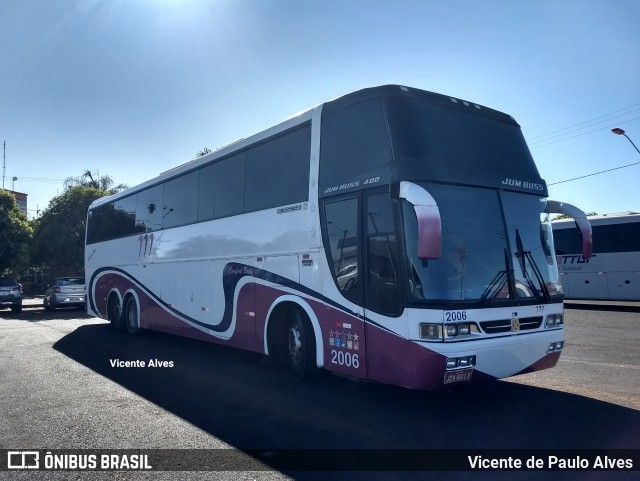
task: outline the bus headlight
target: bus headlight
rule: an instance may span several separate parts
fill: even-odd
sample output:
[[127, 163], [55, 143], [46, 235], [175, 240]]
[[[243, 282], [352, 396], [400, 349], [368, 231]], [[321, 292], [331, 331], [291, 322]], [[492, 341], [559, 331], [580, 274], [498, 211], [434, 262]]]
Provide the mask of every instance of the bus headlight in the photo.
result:
[[470, 334], [470, 325], [468, 324], [458, 324], [458, 331], [459, 335], [466, 335]]
[[421, 323], [420, 326], [420, 338], [428, 340], [437, 340], [442, 341], [442, 324], [433, 324]]
[[450, 338], [458, 336], [466, 336], [470, 334], [472, 329], [471, 324], [467, 323], [459, 323], [457, 324], [449, 324], [445, 326], [446, 338]]
[[457, 323], [442, 325], [444, 324], [439, 324], [421, 323], [419, 327], [420, 338], [422, 339], [434, 341], [453, 340], [459, 336], [468, 336], [472, 334], [480, 334], [479, 328], [474, 323]]
[[545, 326], [547, 328], [554, 327], [558, 327], [563, 325], [563, 315], [561, 314], [551, 314], [547, 316]]

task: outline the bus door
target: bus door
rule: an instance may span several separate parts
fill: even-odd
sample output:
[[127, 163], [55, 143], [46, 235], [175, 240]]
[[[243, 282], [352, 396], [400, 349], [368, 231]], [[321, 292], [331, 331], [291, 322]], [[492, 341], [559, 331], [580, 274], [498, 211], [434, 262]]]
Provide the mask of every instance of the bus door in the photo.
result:
[[381, 335], [387, 329], [404, 337], [406, 333], [406, 321], [403, 316], [402, 277], [400, 263], [400, 252], [396, 202], [390, 196], [388, 189], [375, 189], [363, 193], [362, 226], [362, 248], [364, 265], [363, 274], [363, 284], [365, 316], [368, 320], [366, 327], [366, 349], [368, 372], [369, 377], [383, 381], [389, 367], [396, 364], [391, 358], [396, 350], [387, 343], [396, 336]]
[[370, 313], [380, 314], [384, 316], [397, 317], [402, 313], [400, 258], [395, 210], [392, 200], [389, 195], [388, 191], [376, 191], [365, 194], [365, 204], [363, 224], [364, 238], [363, 252], [365, 257], [364, 296], [366, 315]]
[[[360, 369], [366, 368], [366, 375], [371, 376], [369, 362], [373, 361], [378, 366], [387, 364], [385, 357], [393, 355], [386, 344], [388, 337], [380, 333], [387, 327], [404, 337], [407, 325], [402, 317], [403, 309], [401, 285], [399, 242], [395, 201], [391, 199], [388, 188], [379, 188], [328, 199], [323, 203], [325, 247], [336, 285], [341, 295], [349, 301], [349, 308], [354, 316], [365, 320], [364, 327], [357, 332], [350, 322], [337, 320], [331, 334], [337, 336], [329, 346], [330, 364], [335, 356], [338, 365], [341, 359], [352, 359], [355, 353], [358, 357]], [[330, 366], [339, 372], [342, 366]], [[346, 352], [341, 354], [338, 345]], [[346, 351], [343, 345], [346, 339]]]
[[336, 306], [326, 305], [325, 311], [318, 316], [324, 319], [325, 353], [325, 367], [333, 371], [361, 377], [367, 377], [366, 355], [366, 335], [364, 323], [363, 288], [363, 270], [361, 213], [362, 197], [359, 193], [327, 198], [323, 203], [323, 236], [327, 259], [335, 285], [326, 284], [323, 289], [327, 296], [334, 299], [344, 308], [340, 309]]

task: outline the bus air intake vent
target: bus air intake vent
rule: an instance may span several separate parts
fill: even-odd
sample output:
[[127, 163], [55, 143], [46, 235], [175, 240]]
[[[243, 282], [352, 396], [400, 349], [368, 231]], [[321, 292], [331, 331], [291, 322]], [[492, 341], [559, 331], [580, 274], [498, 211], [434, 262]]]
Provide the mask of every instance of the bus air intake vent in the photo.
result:
[[[480, 323], [482, 330], [488, 334], [507, 333], [512, 332], [512, 319], [506, 319], [504, 320], [486, 321]], [[541, 326], [543, 320], [543, 316], [537, 316], [535, 317], [519, 318], [519, 331], [535, 330]]]

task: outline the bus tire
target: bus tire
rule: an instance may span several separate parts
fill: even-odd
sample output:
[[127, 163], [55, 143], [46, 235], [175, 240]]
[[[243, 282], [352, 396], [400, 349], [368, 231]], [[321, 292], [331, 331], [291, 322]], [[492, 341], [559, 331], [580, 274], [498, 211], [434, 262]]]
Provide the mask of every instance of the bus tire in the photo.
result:
[[113, 293], [108, 297], [107, 308], [107, 317], [111, 325], [115, 330], [120, 331], [124, 330], [124, 325], [122, 309], [121, 301], [118, 295]]
[[129, 296], [125, 301], [124, 318], [124, 323], [126, 327], [127, 332], [132, 335], [137, 335], [139, 331], [139, 316], [137, 302], [133, 296]]
[[316, 346], [314, 333], [310, 322], [305, 314], [299, 308], [289, 309], [287, 314], [286, 335], [285, 344], [287, 365], [295, 378], [301, 380], [310, 380], [316, 377], [319, 372], [316, 362]]

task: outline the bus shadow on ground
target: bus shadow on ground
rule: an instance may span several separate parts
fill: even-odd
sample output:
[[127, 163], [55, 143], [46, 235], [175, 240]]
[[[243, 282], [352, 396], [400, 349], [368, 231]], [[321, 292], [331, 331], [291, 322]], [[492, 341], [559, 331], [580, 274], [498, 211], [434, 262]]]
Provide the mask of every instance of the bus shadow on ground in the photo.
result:
[[[255, 449], [568, 449], [637, 448], [640, 429], [640, 411], [572, 394], [503, 381], [436, 392], [418, 392], [392, 386], [352, 381], [323, 373], [314, 383], [302, 383], [293, 379], [281, 368], [268, 363], [263, 356], [230, 348], [157, 333], [148, 333], [135, 337], [114, 331], [106, 324], [82, 326], [55, 343], [54, 349], [240, 450]], [[171, 361], [173, 368], [113, 368], [111, 359], [126, 361]], [[299, 479], [324, 479], [321, 475], [308, 472], [294, 475]], [[487, 479], [498, 479], [494, 471]], [[524, 473], [518, 473], [519, 479], [527, 479]]]

